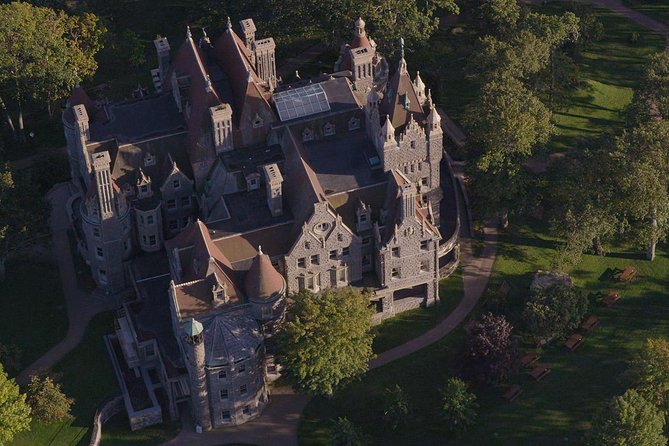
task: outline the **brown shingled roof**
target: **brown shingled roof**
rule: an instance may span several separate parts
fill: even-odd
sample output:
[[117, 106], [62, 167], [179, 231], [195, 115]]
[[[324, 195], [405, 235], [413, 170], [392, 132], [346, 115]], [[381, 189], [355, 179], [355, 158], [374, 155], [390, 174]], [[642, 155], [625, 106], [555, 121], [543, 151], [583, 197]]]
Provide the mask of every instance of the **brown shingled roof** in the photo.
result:
[[282, 293], [285, 288], [285, 279], [276, 270], [272, 265], [269, 256], [265, 254], [260, 250], [254, 259], [252, 264], [245, 276], [244, 283], [244, 287], [247, 297], [252, 298], [269, 299], [278, 293]]
[[[418, 115], [413, 118], [419, 122], [423, 119], [424, 112], [414, 89], [414, 86], [406, 69], [406, 62], [402, 59], [397, 69], [388, 83], [385, 95], [380, 105], [380, 113], [388, 116], [394, 128], [397, 129], [408, 123], [411, 114]], [[409, 108], [404, 107], [407, 99], [409, 103]]]

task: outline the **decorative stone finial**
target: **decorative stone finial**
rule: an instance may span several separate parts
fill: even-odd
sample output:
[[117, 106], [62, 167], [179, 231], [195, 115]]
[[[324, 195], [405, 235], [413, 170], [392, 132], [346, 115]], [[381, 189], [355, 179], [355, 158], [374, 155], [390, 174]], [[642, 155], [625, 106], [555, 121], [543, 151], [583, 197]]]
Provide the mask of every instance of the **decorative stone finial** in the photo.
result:
[[232, 27], [232, 25], [230, 17], [228, 15], [227, 20], [227, 28], [229, 31]]
[[190, 27], [191, 26], [187, 25], [187, 30], [186, 35], [187, 39], [192, 39], [192, 34], [190, 28]]
[[258, 253], [259, 255], [263, 255], [262, 248], [260, 244], [258, 247]]

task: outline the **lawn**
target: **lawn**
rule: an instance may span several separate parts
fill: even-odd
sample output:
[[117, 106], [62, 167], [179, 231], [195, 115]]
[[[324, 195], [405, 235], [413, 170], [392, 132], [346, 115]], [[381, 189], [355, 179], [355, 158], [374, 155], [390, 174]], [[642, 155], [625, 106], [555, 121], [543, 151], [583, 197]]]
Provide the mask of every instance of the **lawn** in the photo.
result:
[[[575, 146], [580, 138], [599, 135], [605, 132], [616, 132], [622, 129], [625, 109], [632, 99], [633, 89], [637, 84], [644, 66], [651, 55], [662, 50], [666, 44], [664, 38], [606, 9], [595, 9], [598, 18], [604, 26], [605, 33], [601, 40], [575, 58], [580, 71], [580, 86], [570, 93], [553, 117], [558, 130], [557, 134], [549, 145], [548, 150], [566, 150]], [[552, 3], [538, 10], [545, 12], [562, 12], [564, 3]], [[638, 41], [633, 44], [632, 37], [633, 33], [638, 33]]]
[[655, 19], [663, 22], [669, 25], [669, 4], [667, 4], [665, 0], [624, 0], [624, 3], [629, 7], [645, 14]]
[[64, 299], [57, 265], [48, 260], [37, 259], [30, 256], [8, 261], [6, 278], [0, 288], [0, 298], [3, 310], [0, 314], [0, 344], [5, 346], [16, 345], [20, 351], [17, 364], [7, 363], [8, 372], [13, 376], [33, 362], [65, 336], [68, 325], [64, 304]]
[[[610, 310], [593, 303], [590, 311], [600, 317], [600, 327], [586, 335], [586, 341], [577, 352], [569, 352], [557, 344], [544, 349], [541, 361], [553, 369], [552, 373], [541, 383], [534, 383], [522, 375], [513, 380], [523, 386], [525, 392], [516, 403], [510, 404], [501, 399], [504, 388], [474, 387], [481, 406], [479, 422], [471, 432], [452, 442], [439, 417], [439, 389], [449, 376], [458, 373], [458, 353], [464, 335], [460, 329], [438, 343], [399, 361], [368, 373], [363, 379], [348, 386], [330, 400], [315, 398], [306, 408], [300, 430], [300, 443], [304, 445], [327, 444], [329, 420], [337, 416], [348, 416], [369, 438], [371, 444], [398, 445], [404, 444], [513, 445], [581, 444], [583, 431], [588, 428], [592, 413], [612, 396], [623, 392], [625, 387], [620, 377], [632, 352], [639, 348], [648, 336], [665, 336], [669, 331], [669, 307], [666, 303], [669, 280], [669, 253], [663, 248], [654, 262], [641, 260], [637, 252], [615, 252], [606, 257], [585, 256], [583, 260], [571, 273], [577, 284], [592, 293], [613, 288], [621, 290], [623, 298]], [[521, 306], [526, 297], [531, 274], [539, 269], [547, 269], [553, 254], [555, 241], [538, 225], [534, 224], [500, 236], [499, 252], [487, 298], [504, 279], [512, 286], [508, 301], [502, 304], [490, 302], [483, 304], [479, 311], [487, 305], [513, 309]], [[382, 420], [383, 389], [399, 383], [408, 394], [412, 408], [410, 424], [396, 433], [387, 429]], [[604, 274], [610, 268], [621, 268], [629, 264], [635, 265], [639, 272], [634, 282], [628, 285], [620, 285], [606, 280]]]
[[373, 350], [377, 354], [402, 344], [419, 335], [433, 327], [450, 314], [460, 302], [463, 296], [463, 283], [460, 268], [449, 277], [441, 281], [439, 287], [440, 305], [430, 308], [419, 308], [401, 313], [384, 321], [373, 328], [374, 336]]

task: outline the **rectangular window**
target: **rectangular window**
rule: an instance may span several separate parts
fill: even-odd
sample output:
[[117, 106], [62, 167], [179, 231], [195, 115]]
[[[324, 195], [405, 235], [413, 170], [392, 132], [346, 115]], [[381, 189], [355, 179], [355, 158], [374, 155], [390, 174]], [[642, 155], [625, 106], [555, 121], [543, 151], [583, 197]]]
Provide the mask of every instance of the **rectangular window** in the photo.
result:
[[176, 200], [174, 199], [170, 199], [168, 200], [167, 201], [167, 209], [175, 209], [176, 207]]
[[410, 142], [410, 145], [411, 149], [416, 149], [416, 141], [414, 140]]
[[239, 389], [241, 395], [245, 395], [246, 394], [248, 390], [247, 389], [247, 385], [245, 384], [243, 385], [241, 385]]
[[101, 234], [100, 232], [100, 228], [98, 227], [93, 227], [93, 233], [94, 237], [99, 238]]
[[420, 246], [421, 250], [429, 250], [429, 241], [425, 240], [423, 240], [422, 242], [421, 240]]
[[145, 356], [148, 358], [152, 358], [154, 355], [155, 357], [155, 351], [154, 346], [152, 343], [145, 345]]
[[224, 422], [229, 422], [231, 419], [231, 414], [229, 410], [224, 410], [226, 411], [222, 411], [221, 415]]
[[140, 191], [143, 195], [144, 194], [148, 192], [148, 185], [143, 185], [141, 186], [140, 187]]
[[104, 257], [103, 249], [100, 247], [96, 247], [96, 255], [99, 259], [103, 259]]
[[251, 410], [249, 405], [245, 405], [243, 409], [243, 414], [245, 415], [249, 415], [251, 414]]
[[331, 250], [329, 254], [329, 258], [332, 260], [336, 260], [338, 256], [338, 251], [336, 250]]
[[430, 270], [430, 266], [428, 261], [421, 261], [420, 267], [420, 271], [423, 272], [429, 272]]
[[359, 215], [359, 222], [366, 222], [367, 220], [367, 214], [365, 213], [363, 213]]
[[154, 216], [150, 215], [148, 217], [147, 215], [146, 222], [149, 226], [150, 225], [154, 224]]
[[180, 181], [179, 179], [175, 179], [174, 181], [173, 179], [173, 187], [177, 189], [180, 188]]
[[423, 177], [421, 180], [421, 185], [424, 186], [428, 186], [428, 177]]
[[140, 215], [139, 218], [141, 224], [144, 224], [145, 222], [143, 215]]
[[346, 268], [344, 267], [345, 268], [340, 268], [338, 271], [338, 281], [341, 282], [346, 282]]
[[391, 276], [393, 279], [397, 279], [400, 278], [400, 269], [398, 268], [393, 268], [391, 272]]
[[218, 373], [218, 378], [221, 379], [226, 379], [227, 377], [227, 372], [224, 370], [220, 370]]
[[182, 207], [189, 207], [191, 204], [191, 197], [189, 196], [185, 196], [181, 198], [181, 203]]
[[186, 227], [189, 223], [190, 221], [190, 217], [188, 216], [186, 216], [182, 218], [182, 228]]
[[149, 245], [151, 246], [155, 246], [156, 244], [156, 237], [155, 235], [151, 235], [149, 238]]
[[400, 248], [398, 247], [393, 247], [392, 250], [392, 256], [398, 258], [400, 257]]
[[225, 400], [229, 399], [228, 398], [228, 389], [226, 388], [222, 389], [220, 389], [220, 399]]
[[305, 268], [306, 266], [306, 258], [300, 258], [297, 260], [297, 264], [298, 268]]
[[177, 220], [170, 220], [169, 223], [169, 228], [170, 230], [174, 230], [178, 229], [178, 224]]
[[342, 256], [349, 256], [350, 254], [350, 247], [346, 247], [342, 248]]
[[301, 291], [305, 289], [305, 278], [301, 276], [297, 278], [298, 286], [298, 291]]
[[243, 374], [246, 370], [246, 366], [244, 365], [240, 365], [242, 366], [239, 366], [238, 370], [238, 374]]
[[310, 259], [310, 263], [313, 265], [317, 265], [320, 263], [319, 259], [319, 255], [317, 253], [316, 255], [312, 255]]
[[363, 237], [362, 240], [362, 245], [365, 246], [369, 245], [371, 241], [371, 237]]

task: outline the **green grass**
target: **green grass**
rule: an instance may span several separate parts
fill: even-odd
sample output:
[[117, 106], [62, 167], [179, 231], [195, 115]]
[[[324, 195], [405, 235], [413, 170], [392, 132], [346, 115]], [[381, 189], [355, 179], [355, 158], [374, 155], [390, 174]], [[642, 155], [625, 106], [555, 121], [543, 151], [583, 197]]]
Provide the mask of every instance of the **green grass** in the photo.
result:
[[[516, 403], [510, 404], [501, 399], [504, 388], [477, 386], [473, 388], [481, 405], [479, 422], [470, 432], [454, 441], [449, 436], [439, 418], [439, 389], [449, 376], [458, 373], [458, 354], [463, 335], [460, 329], [438, 343], [399, 361], [368, 373], [361, 381], [351, 384], [329, 400], [316, 398], [306, 408], [300, 430], [300, 443], [304, 445], [327, 445], [329, 420], [337, 416], [347, 416], [369, 436], [371, 444], [398, 445], [406, 444], [509, 445], [533, 445], [582, 444], [582, 436], [594, 411], [612, 396], [623, 392], [625, 387], [620, 377], [631, 354], [650, 336], [666, 336], [669, 331], [669, 294], [669, 253], [663, 248], [654, 262], [641, 260], [638, 252], [617, 251], [606, 257], [586, 256], [571, 273], [576, 283], [588, 292], [605, 291], [612, 288], [620, 289], [623, 297], [613, 308], [606, 309], [593, 303], [590, 310], [600, 318], [600, 327], [586, 335], [586, 341], [577, 352], [568, 352], [558, 343], [543, 350], [541, 361], [552, 368], [552, 373], [542, 383], [534, 383], [521, 374], [513, 381], [523, 385], [524, 393]], [[504, 304], [511, 314], [525, 301], [532, 274], [539, 269], [547, 269], [554, 252], [555, 240], [535, 224], [522, 227], [508, 234], [501, 234], [498, 255], [487, 299], [504, 279], [511, 285], [508, 301]], [[382, 389], [400, 383], [409, 396], [412, 407], [411, 426], [394, 433], [386, 429], [382, 421]], [[639, 272], [633, 283], [623, 285], [606, 280], [604, 274], [610, 268], [621, 268], [629, 264], [635, 265]]]
[[169, 440], [177, 435], [179, 430], [179, 423], [171, 423], [163, 425], [157, 425], [148, 427], [135, 432], [131, 431], [125, 412], [115, 416], [104, 425], [103, 429], [102, 446], [148, 446], [161, 444]]
[[[585, 137], [596, 136], [606, 132], [616, 132], [622, 129], [624, 122], [624, 111], [632, 99], [633, 89], [637, 84], [641, 73], [650, 56], [664, 48], [665, 40], [661, 35], [654, 33], [627, 19], [605, 9], [595, 9], [598, 18], [604, 26], [605, 33], [601, 40], [592, 44], [590, 48], [574, 58], [580, 70], [580, 86], [570, 93], [553, 117], [558, 130], [557, 134], [549, 145], [549, 150], [567, 150], [575, 146], [578, 140]], [[552, 3], [538, 10], [547, 12], [561, 12], [564, 8], [564, 3]], [[637, 43], [632, 43], [631, 35], [638, 32], [639, 38]]]
[[645, 14], [668, 25], [669, 25], [669, 5], [663, 0], [624, 0], [624, 3], [629, 7]]
[[8, 367], [8, 371], [13, 375], [29, 365], [65, 336], [68, 325], [58, 267], [52, 262], [31, 257], [25, 257], [8, 262], [6, 279], [0, 286], [0, 297], [2, 304], [2, 312], [0, 312], [0, 345], [16, 345], [20, 350], [18, 363], [12, 367]]
[[373, 350], [377, 354], [402, 344], [419, 335], [433, 327], [450, 314], [460, 302], [463, 296], [463, 283], [460, 268], [448, 278], [441, 281], [439, 287], [440, 305], [430, 308], [419, 308], [401, 313], [384, 321], [373, 328], [374, 336]]

